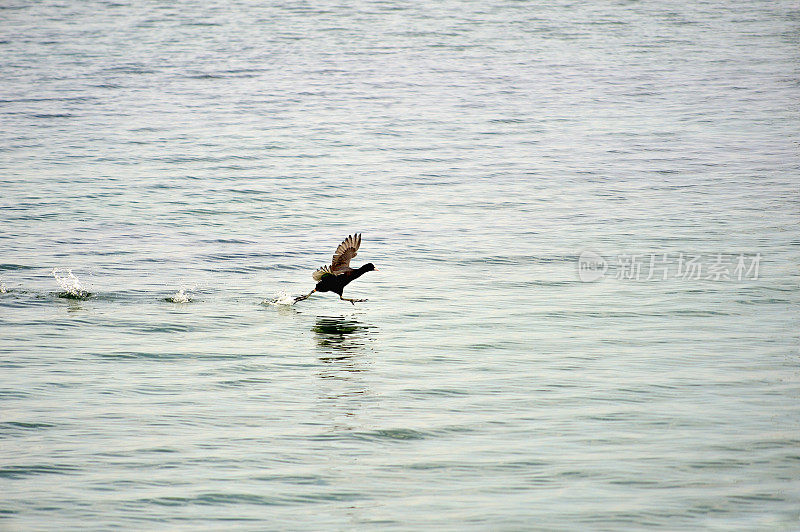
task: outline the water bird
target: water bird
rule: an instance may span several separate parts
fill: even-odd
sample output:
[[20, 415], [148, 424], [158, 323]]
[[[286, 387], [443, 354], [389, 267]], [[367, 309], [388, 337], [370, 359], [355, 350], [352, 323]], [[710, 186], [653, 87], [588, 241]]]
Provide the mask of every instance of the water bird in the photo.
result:
[[343, 297], [343, 288], [366, 272], [378, 270], [372, 263], [367, 263], [356, 269], [350, 268], [350, 260], [356, 256], [361, 243], [361, 234], [357, 233], [347, 237], [337, 248], [332, 258], [330, 266], [322, 266], [312, 273], [312, 277], [317, 283], [316, 287], [309, 294], [297, 297], [295, 303], [306, 299], [316, 292], [333, 292], [339, 295], [341, 300], [348, 301], [353, 305], [357, 302], [368, 301], [364, 299], [352, 299]]

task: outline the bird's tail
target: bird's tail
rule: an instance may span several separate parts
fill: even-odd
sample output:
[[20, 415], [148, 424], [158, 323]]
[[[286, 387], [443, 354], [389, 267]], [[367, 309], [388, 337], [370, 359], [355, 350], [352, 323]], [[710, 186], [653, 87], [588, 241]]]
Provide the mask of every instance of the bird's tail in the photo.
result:
[[326, 265], [319, 268], [313, 272], [312, 276], [315, 281], [319, 282], [324, 276], [328, 275], [332, 275], [332, 273], [329, 266]]

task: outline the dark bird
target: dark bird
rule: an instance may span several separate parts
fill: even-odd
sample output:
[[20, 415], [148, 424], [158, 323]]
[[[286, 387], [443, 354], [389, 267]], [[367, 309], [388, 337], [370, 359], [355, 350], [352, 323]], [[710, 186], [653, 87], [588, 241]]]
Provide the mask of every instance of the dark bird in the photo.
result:
[[297, 297], [295, 303], [306, 299], [316, 292], [333, 292], [339, 295], [340, 299], [351, 303], [367, 301], [364, 299], [349, 299], [342, 296], [343, 289], [351, 282], [369, 271], [378, 270], [372, 263], [367, 263], [356, 269], [350, 267], [350, 260], [356, 256], [361, 243], [361, 234], [354, 234], [346, 238], [336, 249], [330, 266], [324, 266], [316, 270], [312, 275], [313, 279], [317, 282], [316, 288], [306, 295]]

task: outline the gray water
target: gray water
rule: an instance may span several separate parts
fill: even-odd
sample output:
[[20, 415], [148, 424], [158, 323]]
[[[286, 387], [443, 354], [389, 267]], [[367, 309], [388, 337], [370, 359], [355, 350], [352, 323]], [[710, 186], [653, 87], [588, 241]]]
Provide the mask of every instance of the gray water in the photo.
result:
[[[0, 530], [430, 529], [434, 530], [621, 529], [799, 530], [800, 521], [800, 367], [798, 360], [799, 201], [798, 56], [800, 11], [795, 1], [621, 2], [319, 2], [4, 2], [0, 9], [0, 293]], [[364, 234], [356, 265], [372, 261], [379, 269], [348, 286], [344, 296], [369, 299], [354, 306], [322, 293], [295, 305], [274, 304], [313, 289], [311, 272], [328, 261], [338, 242], [356, 231]], [[582, 283], [577, 258], [587, 250], [599, 255], [607, 268], [600, 279]], [[59, 287], [52, 271], [64, 278], [70, 269], [84, 291]], [[676, 269], [697, 256], [703, 273]], [[716, 277], [710, 273], [717, 257], [728, 266]], [[663, 277], [650, 262], [666, 258]], [[625, 268], [632, 254], [642, 271]]]

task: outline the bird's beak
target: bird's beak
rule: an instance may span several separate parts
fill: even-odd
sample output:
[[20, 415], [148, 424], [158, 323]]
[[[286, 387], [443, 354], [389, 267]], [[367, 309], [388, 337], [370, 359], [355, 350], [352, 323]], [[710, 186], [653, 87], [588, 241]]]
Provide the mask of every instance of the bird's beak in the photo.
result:
[[379, 271], [379, 269], [378, 268], [374, 268], [374, 271]]

